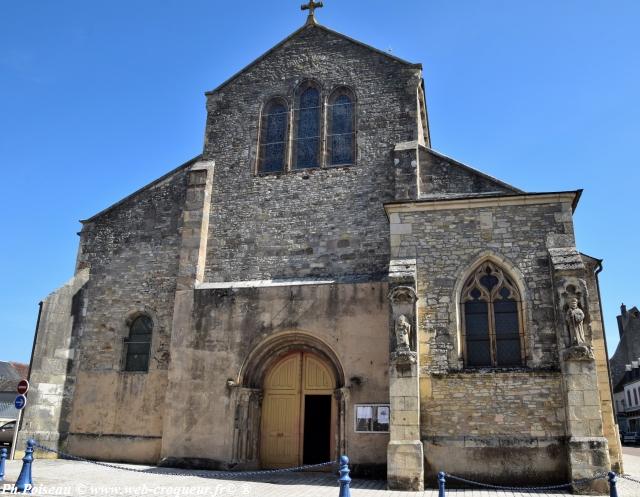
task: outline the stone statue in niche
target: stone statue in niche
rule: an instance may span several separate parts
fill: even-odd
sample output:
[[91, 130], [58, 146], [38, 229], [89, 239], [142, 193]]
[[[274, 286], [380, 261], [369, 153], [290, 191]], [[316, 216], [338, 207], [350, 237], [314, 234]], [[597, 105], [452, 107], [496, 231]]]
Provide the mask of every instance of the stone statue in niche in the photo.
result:
[[569, 285], [563, 296], [567, 302], [565, 314], [565, 320], [568, 331], [570, 343], [568, 347], [563, 351], [563, 359], [573, 361], [594, 361], [594, 356], [593, 351], [587, 340], [585, 332], [586, 318], [584, 310], [579, 307], [579, 303], [582, 299], [582, 293], [577, 290], [575, 286]]
[[572, 346], [581, 345], [586, 345], [586, 342], [584, 330], [584, 324], [585, 314], [578, 306], [578, 301], [575, 297], [570, 299], [569, 303], [569, 307], [566, 313], [566, 320], [568, 327]]
[[396, 339], [396, 346], [397, 350], [410, 350], [410, 338], [411, 326], [408, 319], [405, 315], [400, 315], [396, 321], [395, 329]]

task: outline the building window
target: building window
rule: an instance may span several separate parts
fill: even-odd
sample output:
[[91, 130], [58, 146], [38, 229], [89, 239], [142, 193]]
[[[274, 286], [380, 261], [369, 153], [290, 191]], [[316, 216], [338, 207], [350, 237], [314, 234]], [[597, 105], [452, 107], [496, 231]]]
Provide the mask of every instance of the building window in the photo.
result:
[[269, 101], [264, 107], [261, 122], [261, 133], [258, 171], [262, 173], [267, 173], [280, 172], [284, 170], [285, 164], [287, 145], [288, 111], [287, 103], [282, 98], [276, 98]]
[[631, 394], [629, 390], [627, 390], [627, 396], [628, 404], [630, 407], [632, 403], [631, 402]]
[[363, 404], [359, 405], [355, 405], [355, 432], [389, 432], [390, 414], [390, 408], [389, 404]]
[[312, 83], [308, 82], [299, 87], [296, 101], [295, 120], [294, 161], [294, 168], [299, 169], [320, 167], [321, 123], [321, 102], [320, 91]]
[[634, 405], [638, 405], [638, 392], [637, 388], [633, 390], [634, 394]]
[[516, 286], [503, 270], [490, 262], [485, 262], [473, 273], [465, 283], [461, 298], [463, 339], [465, 363], [467, 367], [506, 367], [521, 366], [524, 362], [523, 329], [521, 318], [521, 298]]
[[129, 336], [124, 340], [125, 350], [125, 363], [124, 367], [125, 371], [140, 372], [144, 372], [148, 371], [149, 364], [153, 323], [151, 319], [146, 314], [135, 318], [131, 324], [129, 330]]
[[355, 99], [352, 92], [345, 88], [339, 88], [331, 94], [328, 104], [328, 115], [327, 156], [329, 165], [349, 165], [355, 163]]

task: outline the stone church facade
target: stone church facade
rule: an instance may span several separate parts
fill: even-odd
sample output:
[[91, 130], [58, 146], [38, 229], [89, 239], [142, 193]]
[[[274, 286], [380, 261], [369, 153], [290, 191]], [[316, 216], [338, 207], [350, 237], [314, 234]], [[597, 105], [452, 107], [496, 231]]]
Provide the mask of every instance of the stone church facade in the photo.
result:
[[526, 193], [432, 150], [421, 68], [317, 24], [312, 14], [301, 28], [206, 96], [208, 112], [203, 153], [83, 223], [75, 276], [41, 303], [31, 377], [33, 385], [21, 435], [81, 456], [106, 460], [218, 468], [284, 467], [330, 460], [346, 452], [358, 474], [386, 473], [390, 488], [421, 488], [441, 470], [496, 483], [554, 483], [621, 466], [620, 449], [613, 412], [597, 279], [601, 262], [576, 250], [572, 217], [582, 191]]

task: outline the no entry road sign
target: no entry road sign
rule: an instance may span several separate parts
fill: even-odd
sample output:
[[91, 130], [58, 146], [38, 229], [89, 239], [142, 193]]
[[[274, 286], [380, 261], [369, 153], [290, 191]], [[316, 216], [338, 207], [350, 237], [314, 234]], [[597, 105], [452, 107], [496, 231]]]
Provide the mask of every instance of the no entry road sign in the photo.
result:
[[21, 410], [26, 406], [27, 400], [25, 396], [20, 394], [16, 398], [14, 404], [16, 409]]
[[26, 394], [28, 392], [29, 388], [29, 384], [28, 380], [24, 379], [23, 379], [18, 383], [17, 388], [17, 392], [22, 395]]

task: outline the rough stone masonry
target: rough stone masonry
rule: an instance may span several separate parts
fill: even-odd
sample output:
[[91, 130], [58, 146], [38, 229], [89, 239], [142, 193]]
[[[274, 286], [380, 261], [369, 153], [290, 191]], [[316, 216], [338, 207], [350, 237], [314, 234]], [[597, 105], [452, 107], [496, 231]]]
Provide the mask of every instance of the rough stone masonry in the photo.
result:
[[[384, 474], [391, 489], [418, 489], [435, 484], [435, 474], [442, 470], [494, 483], [561, 483], [609, 469], [620, 470], [620, 448], [612, 408], [597, 280], [600, 261], [576, 251], [572, 219], [581, 192], [527, 193], [436, 152], [430, 141], [422, 68], [319, 25], [313, 17], [302, 27], [207, 95], [207, 117], [203, 153], [82, 223], [76, 273], [69, 282], [44, 300], [37, 332], [30, 397], [21, 435], [80, 456], [104, 460], [215, 468], [253, 468], [303, 464], [326, 449], [329, 458], [348, 453], [356, 474]], [[352, 96], [354, 154], [349, 164], [329, 167], [331, 95], [337, 90]], [[274, 97], [287, 104], [283, 171], [267, 174], [260, 169], [265, 107]], [[296, 169], [292, 152], [302, 129], [301, 88], [315, 87], [320, 100], [317, 167]], [[304, 403], [319, 383], [331, 386], [327, 418], [312, 418]], [[585, 343], [572, 344], [564, 314], [573, 298], [584, 315]], [[304, 369], [273, 379], [289, 356], [313, 357], [316, 374]], [[135, 321], [143, 316], [153, 323], [150, 341], [137, 343], [132, 337]], [[506, 332], [518, 360], [504, 364]], [[327, 440], [314, 440], [309, 434], [326, 423]], [[473, 363], [480, 347], [487, 347], [485, 362]], [[128, 365], [134, 358], [147, 366], [133, 372]], [[493, 312], [472, 314], [472, 304]], [[499, 312], [508, 305], [508, 320]], [[275, 416], [266, 406], [278, 405]]]

